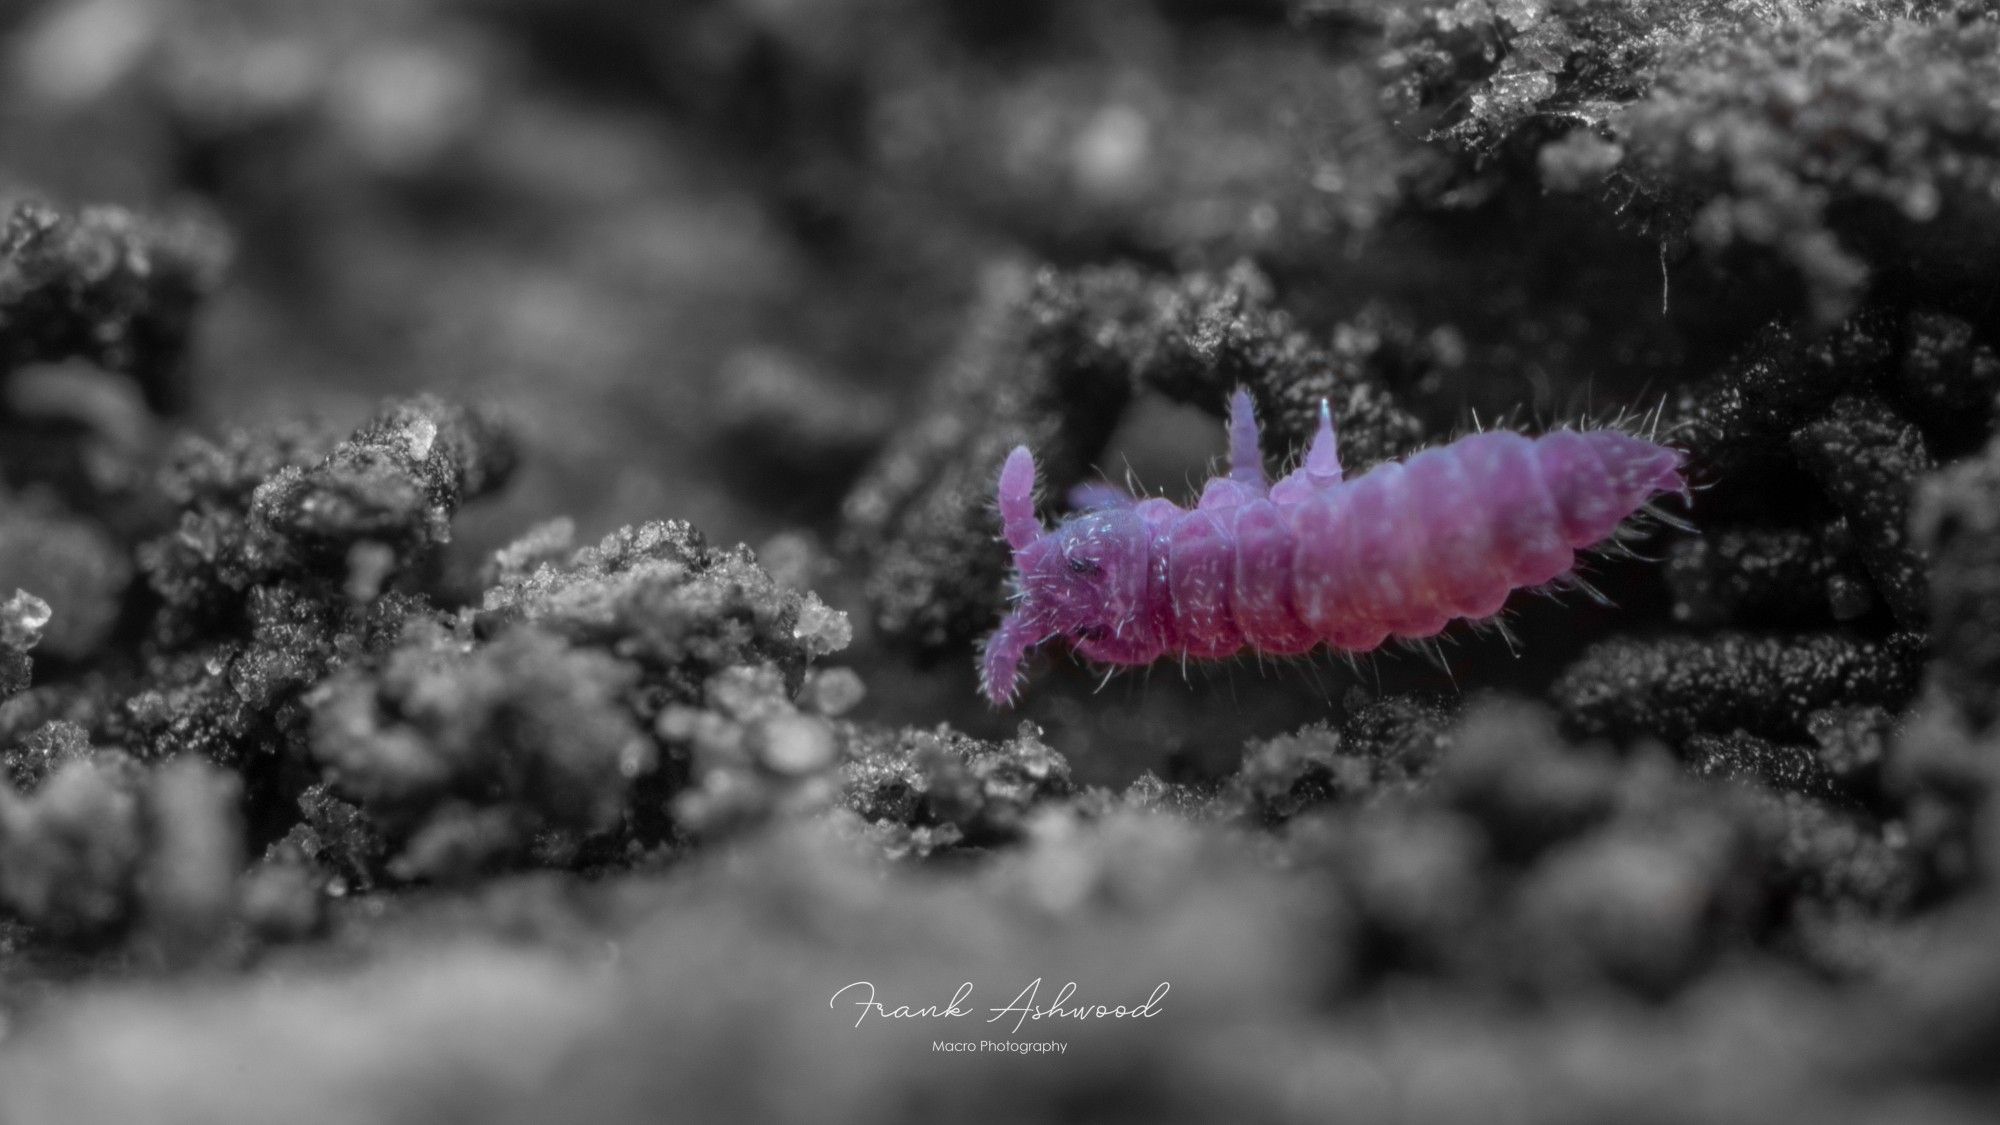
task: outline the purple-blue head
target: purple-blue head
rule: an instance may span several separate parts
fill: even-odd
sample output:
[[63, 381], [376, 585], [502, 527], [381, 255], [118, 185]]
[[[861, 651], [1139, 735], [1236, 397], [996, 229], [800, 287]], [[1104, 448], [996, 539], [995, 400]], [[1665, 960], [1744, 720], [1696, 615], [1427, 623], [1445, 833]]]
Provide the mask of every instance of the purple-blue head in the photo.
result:
[[1035, 465], [1028, 449], [1020, 445], [1009, 455], [1000, 477], [998, 499], [1005, 537], [1013, 552], [1014, 573], [1011, 609], [987, 643], [981, 661], [982, 689], [995, 707], [1010, 704], [1018, 687], [1028, 651], [1047, 640], [1065, 638], [1086, 655], [1115, 660], [1143, 609], [1148, 567], [1148, 533], [1142, 519], [1128, 506], [1113, 506], [1080, 513], [1053, 530], [1045, 528], [1034, 514]]

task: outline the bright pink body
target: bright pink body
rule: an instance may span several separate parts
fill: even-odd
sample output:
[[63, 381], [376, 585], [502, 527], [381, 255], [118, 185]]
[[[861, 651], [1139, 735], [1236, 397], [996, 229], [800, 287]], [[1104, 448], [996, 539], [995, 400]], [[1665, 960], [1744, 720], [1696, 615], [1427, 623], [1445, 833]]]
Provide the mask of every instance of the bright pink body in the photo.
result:
[[1213, 660], [1247, 649], [1272, 656], [1306, 653], [1321, 645], [1344, 651], [1371, 651], [1390, 637], [1429, 638], [1457, 617], [1478, 620], [1496, 615], [1514, 589], [1546, 584], [1572, 571], [1575, 552], [1603, 542], [1657, 494], [1685, 491], [1680, 452], [1618, 430], [1558, 431], [1536, 439], [1504, 430], [1474, 434], [1343, 481], [1330, 416], [1323, 404], [1321, 426], [1301, 467], [1274, 485], [1265, 480], [1249, 398], [1240, 390], [1231, 404], [1231, 475], [1210, 480], [1193, 511], [1159, 498], [1137, 501], [1098, 487], [1087, 492], [1100, 505], [1045, 530], [1033, 514], [1034, 464], [1025, 446], [1012, 452], [999, 480], [1001, 512], [1016, 566], [1014, 606], [987, 643], [982, 662], [982, 690], [997, 707], [1012, 701], [1029, 649], [1060, 638], [1087, 659], [1114, 665], [1146, 665], [1168, 656]]

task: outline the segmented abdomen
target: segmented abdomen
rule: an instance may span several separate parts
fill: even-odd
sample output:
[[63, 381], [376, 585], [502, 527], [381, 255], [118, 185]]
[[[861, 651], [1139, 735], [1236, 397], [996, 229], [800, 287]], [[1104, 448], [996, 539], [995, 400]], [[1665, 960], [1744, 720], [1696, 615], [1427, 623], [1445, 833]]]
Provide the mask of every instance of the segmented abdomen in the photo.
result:
[[1377, 467], [1355, 479], [1281, 501], [1255, 498], [1238, 505], [1185, 512], [1159, 527], [1153, 550], [1164, 553], [1165, 566], [1157, 566], [1153, 602], [1174, 648], [1196, 658], [1225, 656], [1245, 646], [1269, 654], [1303, 653], [1321, 644], [1355, 652], [1373, 649], [1392, 636], [1418, 638], [1436, 634], [1455, 618], [1482, 619], [1497, 613], [1513, 590], [1548, 583], [1573, 569], [1576, 551], [1602, 541], [1655, 494], [1681, 488], [1678, 453], [1618, 431], [1556, 432], [1536, 440], [1511, 432], [1481, 433]]

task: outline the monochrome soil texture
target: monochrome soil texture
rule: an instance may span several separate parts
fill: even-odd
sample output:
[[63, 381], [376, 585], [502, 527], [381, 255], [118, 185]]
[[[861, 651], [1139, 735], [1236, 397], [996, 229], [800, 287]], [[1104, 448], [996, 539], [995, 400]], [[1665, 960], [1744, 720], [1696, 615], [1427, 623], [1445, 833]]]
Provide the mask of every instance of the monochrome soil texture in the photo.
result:
[[[2000, 1103], [2000, 8], [1986, 0], [346, 0], [27, 0], [0, 18], [0, 1122], [877, 1121], [1984, 1121]], [[1254, 401], [1270, 472], [1291, 469], [1328, 403], [1349, 476], [1472, 432], [1618, 423], [1683, 451], [1692, 492], [1552, 589], [1516, 591], [1498, 624], [1369, 654], [1099, 669], [1046, 645], [1011, 712], [981, 698], [975, 663], [1010, 594], [994, 488], [1009, 449], [1034, 450], [1044, 521], [1063, 518], [1071, 489], [1104, 481], [1183, 502], [1221, 463], [1229, 398]]]

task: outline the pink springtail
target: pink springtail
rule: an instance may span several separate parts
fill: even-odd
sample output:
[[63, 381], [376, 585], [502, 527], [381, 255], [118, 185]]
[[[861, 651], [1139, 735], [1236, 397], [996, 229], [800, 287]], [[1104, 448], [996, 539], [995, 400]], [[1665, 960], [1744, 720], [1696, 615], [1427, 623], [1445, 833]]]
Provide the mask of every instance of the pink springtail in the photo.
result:
[[1020, 688], [1026, 656], [1039, 645], [1061, 640], [1087, 660], [1114, 666], [1146, 665], [1164, 658], [1220, 659], [1245, 650], [1284, 657], [1320, 648], [1366, 653], [1392, 638], [1431, 638], [1454, 620], [1493, 618], [1515, 589], [1544, 585], [1572, 573], [1577, 552], [1601, 544], [1658, 495], [1687, 492], [1682, 452], [1615, 428], [1560, 430], [1535, 438], [1508, 431], [1479, 432], [1344, 479], [1330, 407], [1322, 401], [1318, 429], [1299, 468], [1273, 484], [1265, 476], [1251, 397], [1239, 389], [1230, 403], [1228, 475], [1208, 480], [1193, 510], [1159, 498], [1139, 500], [1104, 485], [1078, 490], [1088, 507], [1050, 530], [1034, 515], [1035, 462], [1025, 445], [1010, 452], [997, 484], [1000, 516], [1014, 562], [1012, 605], [981, 654], [981, 688], [994, 706], [1009, 706]]

